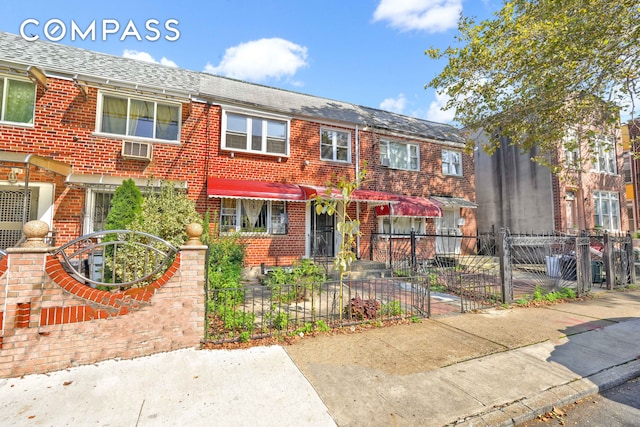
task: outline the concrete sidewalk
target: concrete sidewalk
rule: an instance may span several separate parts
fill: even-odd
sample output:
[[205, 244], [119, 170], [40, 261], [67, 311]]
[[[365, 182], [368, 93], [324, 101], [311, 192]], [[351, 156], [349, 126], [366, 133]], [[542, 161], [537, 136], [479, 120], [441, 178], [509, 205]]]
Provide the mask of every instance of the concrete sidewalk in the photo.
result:
[[513, 425], [550, 410], [640, 375], [640, 291], [598, 293], [593, 299], [538, 308], [493, 309], [485, 312], [429, 319], [416, 324], [387, 327], [361, 333], [306, 338], [288, 347], [260, 347], [244, 350], [185, 350], [129, 360], [111, 361], [42, 375], [0, 380], [0, 425], [53, 426], [78, 425], [123, 426], [198, 426], [202, 425], [247, 426], [376, 426]]

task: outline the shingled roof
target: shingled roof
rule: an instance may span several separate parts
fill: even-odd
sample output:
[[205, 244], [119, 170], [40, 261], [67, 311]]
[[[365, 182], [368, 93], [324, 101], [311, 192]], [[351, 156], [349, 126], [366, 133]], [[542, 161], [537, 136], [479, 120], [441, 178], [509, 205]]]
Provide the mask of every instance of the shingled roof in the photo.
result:
[[26, 67], [33, 65], [44, 70], [48, 74], [59, 74], [75, 76], [80, 80], [96, 82], [102, 81], [114, 86], [132, 87], [138, 86], [160, 93], [171, 91], [216, 102], [254, 107], [311, 119], [315, 118], [372, 127], [378, 129], [454, 143], [464, 143], [464, 139], [459, 129], [452, 126], [349, 103], [213, 75], [96, 52], [41, 40], [28, 41], [17, 35], [0, 31], [0, 65], [14, 64]]

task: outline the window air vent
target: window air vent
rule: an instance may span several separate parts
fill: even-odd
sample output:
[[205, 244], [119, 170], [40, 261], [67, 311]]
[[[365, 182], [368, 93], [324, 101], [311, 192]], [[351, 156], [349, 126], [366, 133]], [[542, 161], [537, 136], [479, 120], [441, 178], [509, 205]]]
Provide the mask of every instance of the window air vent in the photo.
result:
[[139, 159], [150, 161], [152, 158], [152, 144], [143, 142], [123, 141], [122, 146], [122, 155], [124, 158]]
[[381, 165], [384, 166], [389, 167], [390, 165], [390, 159], [386, 157], [382, 158], [381, 159]]

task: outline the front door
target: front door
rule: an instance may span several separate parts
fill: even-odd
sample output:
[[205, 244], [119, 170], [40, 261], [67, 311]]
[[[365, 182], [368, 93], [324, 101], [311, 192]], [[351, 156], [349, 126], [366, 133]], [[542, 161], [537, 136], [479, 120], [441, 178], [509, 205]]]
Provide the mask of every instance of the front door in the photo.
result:
[[311, 203], [311, 207], [310, 211], [311, 215], [311, 240], [311, 257], [326, 257], [331, 258], [335, 256], [335, 216], [326, 214], [327, 213], [316, 214], [315, 203]]
[[460, 208], [443, 208], [443, 217], [435, 219], [436, 231], [436, 254], [460, 254], [461, 248], [462, 238], [456, 236], [461, 236], [462, 233], [458, 225], [458, 221], [460, 217]]
[[22, 237], [22, 229], [23, 223], [35, 219], [37, 214], [38, 200], [38, 188], [29, 188], [27, 196], [27, 209], [25, 213], [25, 194], [24, 189], [16, 186], [0, 186], [0, 249], [4, 249], [15, 246]]

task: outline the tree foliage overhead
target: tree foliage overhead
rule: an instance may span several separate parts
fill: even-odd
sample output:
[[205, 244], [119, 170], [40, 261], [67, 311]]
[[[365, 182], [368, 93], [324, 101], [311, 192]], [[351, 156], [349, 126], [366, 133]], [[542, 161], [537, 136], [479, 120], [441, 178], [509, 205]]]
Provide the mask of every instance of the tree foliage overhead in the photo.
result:
[[[442, 72], [426, 84], [451, 97], [445, 108], [455, 108], [455, 120], [461, 125], [472, 130], [483, 129], [490, 137], [499, 134], [509, 139], [524, 150], [537, 146], [544, 152], [553, 152], [562, 138], [566, 126], [594, 122], [610, 125], [619, 121], [619, 107], [625, 108], [633, 114], [640, 73], [640, 3], [635, 0], [505, 0], [502, 9], [491, 19], [477, 23], [471, 18], [461, 18], [459, 24], [458, 46], [443, 50], [432, 48], [424, 52], [432, 58], [449, 60]], [[484, 147], [490, 154], [495, 146]]]

